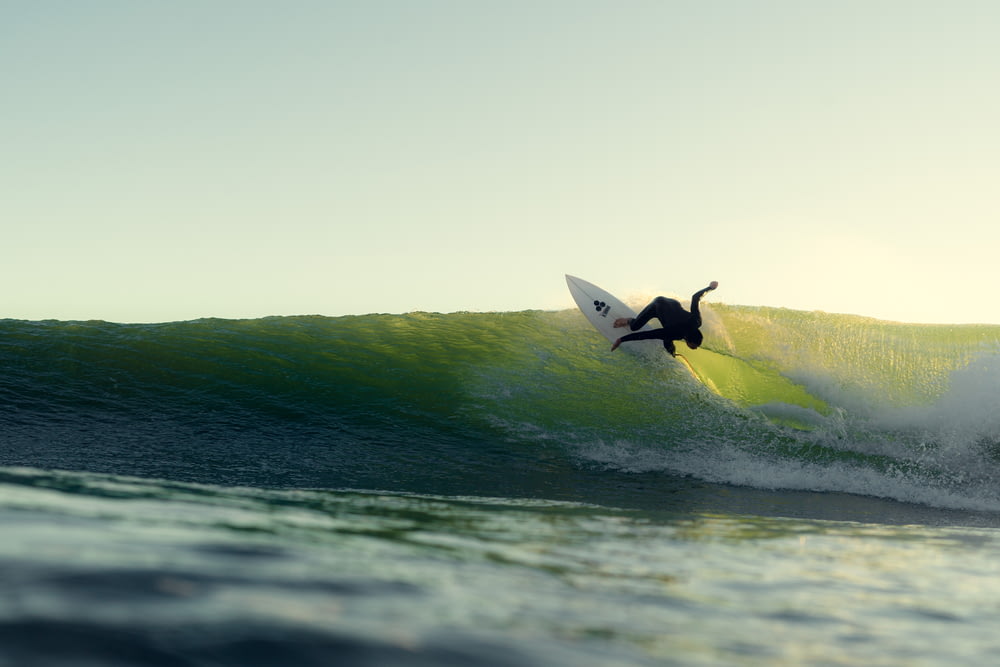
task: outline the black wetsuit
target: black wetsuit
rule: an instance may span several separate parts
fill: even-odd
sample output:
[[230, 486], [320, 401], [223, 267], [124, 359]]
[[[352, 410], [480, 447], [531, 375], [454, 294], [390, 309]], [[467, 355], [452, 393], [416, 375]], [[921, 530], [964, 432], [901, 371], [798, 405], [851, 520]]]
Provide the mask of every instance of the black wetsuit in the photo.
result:
[[[696, 292], [691, 298], [691, 312], [686, 311], [677, 300], [660, 296], [657, 297], [640, 312], [629, 324], [629, 328], [635, 332], [621, 337], [621, 343], [638, 340], [662, 339], [664, 348], [672, 355], [676, 354], [673, 340], [682, 340], [691, 332], [698, 330], [702, 323], [699, 307], [700, 298], [713, 288], [709, 287]], [[639, 332], [635, 331], [649, 322], [654, 316], [659, 320], [663, 328]]]

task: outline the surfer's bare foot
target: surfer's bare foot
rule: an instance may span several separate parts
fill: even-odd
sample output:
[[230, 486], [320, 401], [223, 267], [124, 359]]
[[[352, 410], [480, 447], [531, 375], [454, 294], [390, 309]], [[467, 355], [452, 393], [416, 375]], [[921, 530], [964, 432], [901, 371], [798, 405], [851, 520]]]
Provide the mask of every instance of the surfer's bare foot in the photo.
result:
[[632, 318], [617, 318], [612, 325], [616, 328], [620, 328], [628, 326], [632, 320]]
[[617, 338], [619, 339], [615, 340], [611, 349], [612, 352], [616, 350], [620, 345], [622, 341], [621, 338]]

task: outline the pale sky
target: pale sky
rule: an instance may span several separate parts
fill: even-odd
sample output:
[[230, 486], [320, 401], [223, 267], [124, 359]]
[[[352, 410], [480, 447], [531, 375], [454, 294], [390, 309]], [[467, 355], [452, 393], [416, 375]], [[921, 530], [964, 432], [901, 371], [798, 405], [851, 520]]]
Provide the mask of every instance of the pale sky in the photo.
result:
[[0, 317], [161, 321], [207, 317], [556, 309], [573, 307], [562, 275], [575, 274], [618, 294], [689, 294], [714, 279], [721, 283], [713, 302], [850, 313], [911, 322], [1000, 322], [996, 267], [1000, 233], [1000, 3], [990, 0], [691, 0], [292, 0], [0, 1], [0, 219], [2, 223]]

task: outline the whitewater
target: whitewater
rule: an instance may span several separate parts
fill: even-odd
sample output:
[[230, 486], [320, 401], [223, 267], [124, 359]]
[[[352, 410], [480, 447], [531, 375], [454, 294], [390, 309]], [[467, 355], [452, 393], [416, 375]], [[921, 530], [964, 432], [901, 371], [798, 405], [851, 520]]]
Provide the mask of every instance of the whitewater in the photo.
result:
[[662, 352], [614, 353], [577, 310], [282, 317], [141, 324], [0, 320], [0, 518], [6, 534], [0, 549], [5, 594], [0, 601], [0, 665], [306, 665], [981, 664], [997, 660], [1000, 575], [1000, 325], [909, 325], [849, 315], [714, 304], [703, 305], [704, 348], [683, 352], [697, 377]]

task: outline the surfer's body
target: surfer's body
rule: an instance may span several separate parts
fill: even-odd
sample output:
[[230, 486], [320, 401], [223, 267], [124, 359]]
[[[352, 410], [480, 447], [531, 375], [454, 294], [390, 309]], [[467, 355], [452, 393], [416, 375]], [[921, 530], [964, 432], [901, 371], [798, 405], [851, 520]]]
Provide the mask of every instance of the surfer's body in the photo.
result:
[[[659, 296], [654, 299], [634, 318], [619, 318], [613, 323], [616, 328], [628, 327], [633, 332], [617, 339], [612, 346], [612, 352], [623, 343], [639, 340], [659, 339], [663, 341], [663, 346], [673, 356], [676, 352], [673, 340], [684, 340], [691, 349], [699, 347], [703, 338], [700, 329], [702, 323], [699, 305], [701, 298], [708, 292], [717, 288], [718, 282], [713, 280], [709, 286], [692, 295], [690, 312], [684, 309], [676, 299]], [[648, 331], [638, 331], [654, 317], [660, 321], [662, 328]]]

